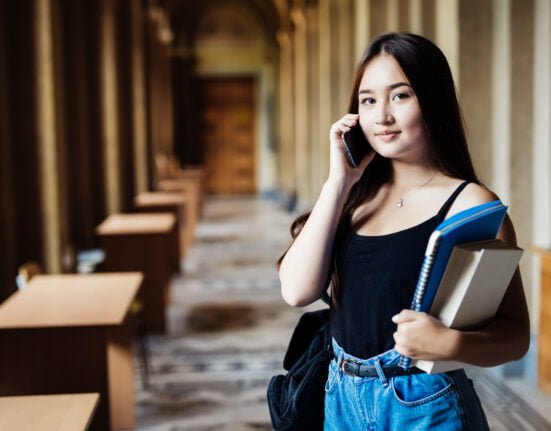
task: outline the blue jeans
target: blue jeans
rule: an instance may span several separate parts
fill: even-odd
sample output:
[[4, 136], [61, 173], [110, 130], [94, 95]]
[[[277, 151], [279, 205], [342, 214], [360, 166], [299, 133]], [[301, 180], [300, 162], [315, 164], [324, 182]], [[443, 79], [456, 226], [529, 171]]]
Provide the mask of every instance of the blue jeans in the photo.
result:
[[[398, 365], [400, 354], [391, 350], [368, 359], [360, 359], [345, 352], [333, 339], [335, 358], [330, 362], [328, 379], [325, 388], [324, 431], [388, 431], [417, 431], [434, 430], [445, 431], [466, 430], [470, 431], [489, 430], [486, 418], [472, 384], [462, 369], [445, 373], [433, 374], [425, 373], [386, 378], [380, 366]], [[379, 377], [360, 377], [344, 373], [338, 366], [343, 358], [363, 364], [377, 367]]]

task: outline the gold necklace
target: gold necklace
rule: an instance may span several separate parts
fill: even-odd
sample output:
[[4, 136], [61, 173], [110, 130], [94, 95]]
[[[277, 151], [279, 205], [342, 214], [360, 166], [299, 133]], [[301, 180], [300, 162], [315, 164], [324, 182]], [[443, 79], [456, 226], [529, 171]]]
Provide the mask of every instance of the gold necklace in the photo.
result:
[[405, 196], [406, 197], [399, 198], [398, 200], [395, 204], [397, 208], [402, 208], [404, 205], [404, 199], [407, 197], [411, 197], [411, 195], [418, 191], [422, 188], [430, 183], [436, 175], [437, 171], [435, 171], [431, 177], [425, 182], [419, 186], [409, 191]]

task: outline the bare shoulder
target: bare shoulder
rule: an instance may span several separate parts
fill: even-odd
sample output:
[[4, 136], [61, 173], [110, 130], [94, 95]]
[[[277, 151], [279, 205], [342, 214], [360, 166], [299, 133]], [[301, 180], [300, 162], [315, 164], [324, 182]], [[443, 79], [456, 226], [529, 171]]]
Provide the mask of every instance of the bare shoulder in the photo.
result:
[[[470, 183], [465, 188], [458, 196], [451, 207], [447, 215], [449, 217], [469, 208], [499, 199], [497, 195], [487, 188], [482, 185], [474, 183]], [[509, 215], [506, 215], [497, 237], [500, 239], [516, 244], [517, 241], [514, 227]]]
[[462, 190], [453, 203], [447, 215], [447, 218], [469, 208], [499, 199], [497, 195], [487, 188], [482, 185], [474, 183], [470, 183]]

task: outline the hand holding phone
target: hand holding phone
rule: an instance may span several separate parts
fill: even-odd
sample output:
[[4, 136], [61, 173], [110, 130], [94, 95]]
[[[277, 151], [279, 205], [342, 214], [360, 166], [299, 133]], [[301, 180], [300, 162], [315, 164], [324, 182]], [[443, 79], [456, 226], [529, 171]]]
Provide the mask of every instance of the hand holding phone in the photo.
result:
[[349, 165], [354, 168], [358, 166], [365, 157], [374, 151], [364, 134], [358, 122], [356, 125], [351, 128], [348, 132], [344, 133], [342, 137], [344, 145], [346, 158]]

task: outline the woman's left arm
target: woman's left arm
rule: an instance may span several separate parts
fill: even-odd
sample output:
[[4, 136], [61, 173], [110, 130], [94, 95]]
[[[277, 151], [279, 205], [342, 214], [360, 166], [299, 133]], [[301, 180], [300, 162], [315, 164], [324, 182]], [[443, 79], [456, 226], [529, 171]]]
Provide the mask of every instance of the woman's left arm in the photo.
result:
[[[395, 349], [400, 353], [416, 359], [435, 360], [455, 360], [482, 367], [490, 367], [514, 360], [518, 360], [525, 355], [528, 349], [530, 340], [530, 327], [529, 316], [520, 272], [517, 268], [494, 319], [490, 323], [479, 329], [464, 331], [448, 328], [437, 319], [427, 314], [410, 310], [404, 310], [391, 319], [399, 325], [394, 335], [396, 344]], [[507, 216], [497, 237], [516, 245], [516, 237], [511, 220]]]
[[[456, 341], [450, 356], [459, 361], [483, 367], [493, 366], [510, 361], [522, 358], [528, 350], [530, 341], [530, 321], [520, 272], [517, 268], [495, 316], [491, 323], [479, 330], [467, 331], [457, 331], [454, 337]], [[517, 244], [515, 232], [510, 218], [507, 216], [497, 237], [512, 244]]]

